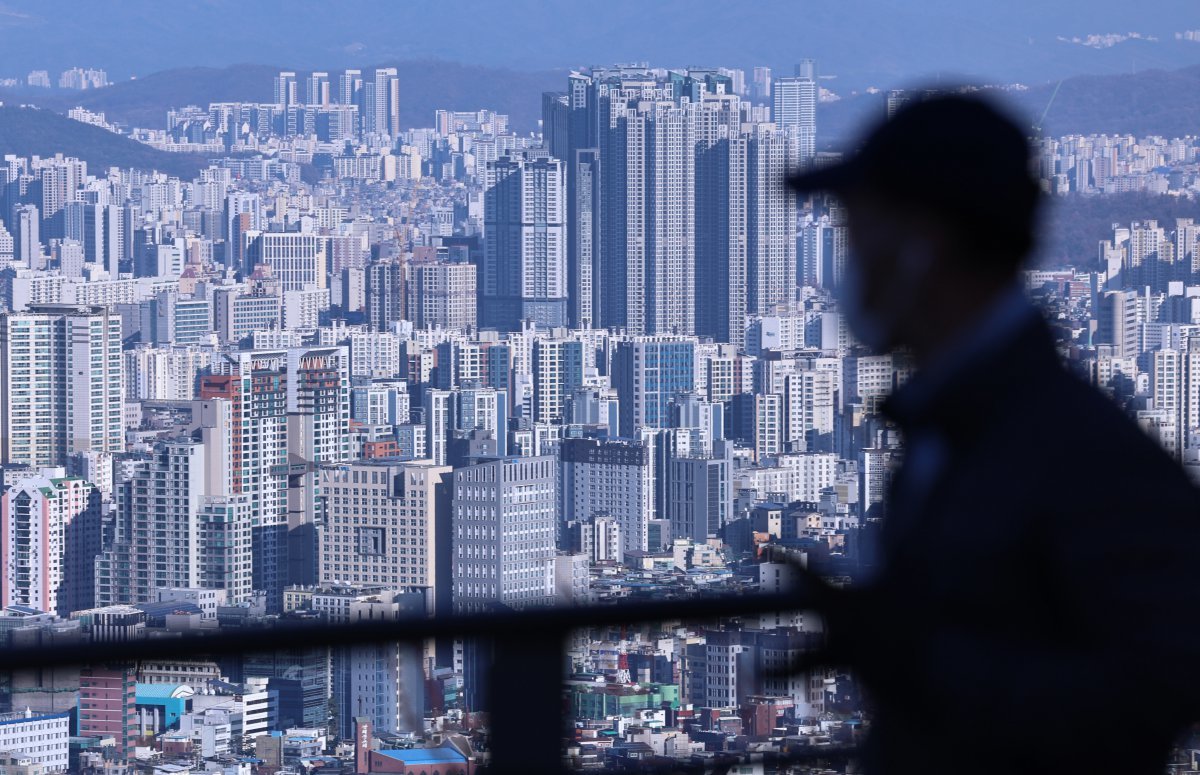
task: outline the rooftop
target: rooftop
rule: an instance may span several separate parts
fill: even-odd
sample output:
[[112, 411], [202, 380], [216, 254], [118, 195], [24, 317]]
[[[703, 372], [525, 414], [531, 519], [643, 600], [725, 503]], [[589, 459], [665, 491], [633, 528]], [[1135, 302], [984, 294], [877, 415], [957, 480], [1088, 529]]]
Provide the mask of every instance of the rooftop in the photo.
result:
[[393, 749], [376, 751], [378, 754], [401, 761], [408, 766], [424, 764], [455, 763], [465, 763], [466, 759], [462, 754], [452, 748], [446, 747], [436, 748]]

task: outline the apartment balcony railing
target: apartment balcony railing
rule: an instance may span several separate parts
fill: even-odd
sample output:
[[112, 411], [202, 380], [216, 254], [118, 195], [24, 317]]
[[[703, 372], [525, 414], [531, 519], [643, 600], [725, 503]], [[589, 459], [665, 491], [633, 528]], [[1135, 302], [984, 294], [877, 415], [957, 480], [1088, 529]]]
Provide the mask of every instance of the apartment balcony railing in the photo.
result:
[[[468, 638], [492, 644], [488, 683], [489, 743], [487, 773], [550, 773], [564, 770], [564, 741], [569, 737], [562, 668], [570, 632], [594, 627], [625, 626], [672, 621], [708, 621], [751, 617], [805, 608], [796, 594], [755, 594], [602, 606], [550, 608], [333, 625], [284, 625], [225, 630], [205, 635], [0, 650], [0, 669], [14, 670], [67, 665], [124, 663], [192, 657], [220, 657], [302, 647], [343, 647], [376, 643], [419, 642], [429, 638]], [[753, 755], [759, 760], [775, 764], [844, 761], [854, 754], [851, 747], [815, 746], [797, 751]], [[681, 773], [722, 772], [730, 764], [746, 761], [747, 755], [729, 753], [698, 763], [684, 760], [636, 766], [636, 770]]]

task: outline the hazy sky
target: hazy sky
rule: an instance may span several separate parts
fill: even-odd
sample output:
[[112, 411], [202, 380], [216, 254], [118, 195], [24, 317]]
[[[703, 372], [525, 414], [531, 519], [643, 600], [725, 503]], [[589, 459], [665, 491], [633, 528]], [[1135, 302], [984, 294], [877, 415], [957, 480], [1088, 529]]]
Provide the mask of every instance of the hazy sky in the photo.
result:
[[[23, 75], [33, 68], [57, 71], [73, 65], [105, 67], [115, 79], [174, 67], [249, 62], [309, 69], [429, 57], [522, 69], [565, 68], [596, 63], [643, 60], [662, 65], [713, 64], [747, 67], [763, 63], [785, 71], [799, 58], [813, 56], [836, 91], [944, 72], [989, 80], [1038, 82], [1080, 73], [1107, 73], [1200, 63], [1200, 43], [1176, 40], [1175, 34], [1200, 27], [1200, 4], [1193, 0], [1154, 0], [1152, 15], [1143, 4], [1121, 0], [835, 0], [815, 3], [808, 0], [608, 0], [601, 2], [563, 0], [187, 0], [0, 0], [0, 77]], [[1158, 40], [1123, 39], [1131, 32]], [[1085, 44], [1089, 35], [1115, 36]]]

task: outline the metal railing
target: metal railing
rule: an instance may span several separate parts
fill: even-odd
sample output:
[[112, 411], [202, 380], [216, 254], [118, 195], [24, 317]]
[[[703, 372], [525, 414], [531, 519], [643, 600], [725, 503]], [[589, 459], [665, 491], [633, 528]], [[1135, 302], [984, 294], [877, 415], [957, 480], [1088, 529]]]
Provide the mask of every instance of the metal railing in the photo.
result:
[[[230, 629], [209, 634], [110, 642], [0, 649], [0, 669], [11, 670], [82, 664], [125, 663], [199, 656], [219, 657], [302, 647], [345, 647], [370, 644], [422, 641], [431, 638], [471, 638], [492, 643], [492, 656], [487, 686], [490, 758], [488, 773], [549, 773], [563, 771], [563, 744], [567, 734], [563, 666], [569, 633], [589, 628], [683, 621], [712, 621], [799, 610], [805, 607], [796, 594], [747, 594], [680, 600], [581, 607], [546, 608], [339, 624], [288, 624]], [[840, 747], [821, 747], [817, 750], [758, 755], [768, 761], [844, 760], [853, 750]], [[643, 770], [679, 772], [720, 771], [739, 758], [731, 755], [698, 765], [681, 762], [639, 768]]]

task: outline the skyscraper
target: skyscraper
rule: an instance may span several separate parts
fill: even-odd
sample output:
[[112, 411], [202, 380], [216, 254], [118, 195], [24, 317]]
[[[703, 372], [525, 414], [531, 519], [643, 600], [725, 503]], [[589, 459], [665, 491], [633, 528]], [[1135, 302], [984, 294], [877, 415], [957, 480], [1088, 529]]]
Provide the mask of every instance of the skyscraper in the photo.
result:
[[363, 82], [361, 69], [346, 69], [339, 78], [339, 85], [338, 100], [340, 104], [348, 106], [353, 105], [360, 105]]
[[800, 161], [805, 164], [811, 162], [816, 153], [816, 110], [819, 94], [819, 86], [816, 79], [815, 64], [812, 60], [803, 60], [796, 68], [796, 76], [776, 79], [772, 86], [773, 109], [772, 114], [773, 121], [779, 128], [796, 134], [799, 144]]
[[295, 72], [287, 71], [281, 71], [276, 77], [274, 83], [274, 102], [285, 108], [295, 106], [300, 102], [297, 90], [297, 77]]
[[362, 117], [364, 124], [363, 131], [395, 138], [400, 132], [399, 87], [399, 80], [396, 68], [377, 68], [366, 95], [365, 110]]
[[696, 333], [719, 342], [739, 342], [743, 334], [747, 309], [747, 209], [747, 141], [740, 137], [723, 137], [698, 146], [696, 154], [696, 204], [698, 211], [696, 241]]
[[766, 102], [770, 101], [772, 94], [772, 72], [770, 67], [758, 66], [753, 69], [751, 93], [752, 99], [757, 102]]
[[365, 272], [365, 289], [367, 318], [372, 329], [379, 331], [388, 331], [394, 323], [406, 318], [405, 264], [402, 259], [396, 258], [373, 262], [367, 265]]
[[31, 269], [39, 268], [42, 249], [40, 238], [40, 217], [38, 209], [34, 204], [16, 206], [13, 221], [14, 260]]
[[[160, 445], [150, 457], [133, 463], [127, 479], [117, 491], [118, 508], [113, 527], [113, 540], [96, 562], [96, 602], [100, 606], [154, 602], [158, 589], [173, 588], [225, 589], [229, 603], [247, 602], [252, 588], [251, 545], [252, 501], [248, 495], [232, 495], [222, 468], [227, 465], [228, 446], [209, 435], [207, 442], [186, 438], [170, 440]], [[224, 402], [226, 415], [230, 418], [228, 402]]]
[[328, 72], [312, 72], [309, 77], [307, 83], [307, 104], [311, 106], [328, 107], [331, 101], [331, 86]]
[[[747, 147], [747, 224], [746, 309], [751, 314], [766, 314], [786, 307], [795, 301], [797, 293], [797, 249], [796, 230], [797, 218], [795, 196], [783, 182], [787, 174], [800, 163], [799, 144], [794, 136], [765, 124], [752, 126]], [[727, 341], [740, 342], [745, 329], [738, 327], [738, 337]]]
[[631, 334], [672, 333], [689, 334], [694, 332], [695, 118], [695, 105], [675, 103], [671, 86], [623, 81], [600, 96], [600, 142], [602, 202], [601, 249], [597, 265], [604, 278], [601, 325], [623, 327]]
[[200, 399], [227, 399], [231, 409], [229, 422], [215, 416], [204, 421], [214, 428], [213, 434], [227, 450], [229, 489], [233, 494], [246, 493], [255, 505], [251, 534], [253, 553], [253, 588], [268, 591], [268, 599], [275, 607], [281, 604], [282, 587], [287, 583], [286, 537], [287, 533], [288, 437], [287, 351], [237, 352], [224, 355], [211, 365], [212, 374], [201, 377], [199, 391]]
[[512, 154], [488, 164], [485, 186], [484, 217], [485, 240], [484, 259], [479, 278], [481, 326], [511, 331], [520, 330], [522, 321], [530, 320], [543, 327], [567, 325], [566, 206], [565, 165], [559, 160], [543, 156]]
[[248, 233], [262, 228], [261, 202], [258, 193], [240, 192], [232, 192], [226, 197], [225, 208], [225, 243], [224, 266], [240, 272], [247, 272], [246, 255], [246, 242]]
[[0, 462], [45, 466], [65, 465], [69, 454], [80, 451], [119, 452], [124, 450], [121, 318], [104, 307], [65, 305], [32, 305], [27, 312], [0, 315]]

